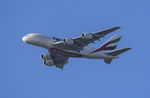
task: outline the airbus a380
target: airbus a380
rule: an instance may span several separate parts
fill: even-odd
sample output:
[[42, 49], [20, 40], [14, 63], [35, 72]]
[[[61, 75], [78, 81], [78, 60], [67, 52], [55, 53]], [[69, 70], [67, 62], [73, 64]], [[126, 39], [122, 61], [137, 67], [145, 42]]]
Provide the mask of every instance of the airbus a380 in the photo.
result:
[[103, 59], [105, 63], [110, 64], [112, 60], [118, 58], [118, 55], [131, 49], [132, 48], [125, 48], [114, 50], [117, 46], [118, 43], [121, 38], [121, 35], [114, 35], [98, 48], [96, 48], [88, 46], [88, 44], [93, 43], [97, 40], [101, 41], [100, 40], [100, 38], [102, 38], [107, 34], [116, 30], [120, 28], [121, 27], [115, 27], [101, 31], [93, 33], [82, 33], [82, 35], [78, 37], [69, 39], [67, 38], [61, 39], [54, 37], [47, 36], [39, 34], [33, 33], [28, 34], [22, 38], [23, 41], [29, 44], [37, 46], [42, 47], [48, 50], [49, 54], [42, 54], [41, 57], [44, 61], [44, 64], [48, 66], [55, 66], [61, 69], [63, 69], [64, 65], [67, 64], [69, 57], [78, 58], [98, 59]]

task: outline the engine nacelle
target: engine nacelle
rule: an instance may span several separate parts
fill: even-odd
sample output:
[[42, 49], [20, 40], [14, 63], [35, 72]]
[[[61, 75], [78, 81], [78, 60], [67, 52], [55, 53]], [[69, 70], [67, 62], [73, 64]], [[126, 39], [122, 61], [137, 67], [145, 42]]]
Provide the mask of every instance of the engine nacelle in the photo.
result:
[[92, 37], [92, 34], [87, 34], [84, 32], [83, 31], [82, 38], [88, 39], [92, 39], [93, 35]]
[[66, 44], [73, 44], [75, 42], [71, 39], [64, 38], [63, 42]]
[[51, 58], [50, 54], [44, 54], [44, 52], [41, 56], [41, 57], [43, 60], [47, 60], [51, 59]]
[[48, 60], [44, 60], [44, 64], [48, 66], [52, 66], [55, 65], [52, 59]]

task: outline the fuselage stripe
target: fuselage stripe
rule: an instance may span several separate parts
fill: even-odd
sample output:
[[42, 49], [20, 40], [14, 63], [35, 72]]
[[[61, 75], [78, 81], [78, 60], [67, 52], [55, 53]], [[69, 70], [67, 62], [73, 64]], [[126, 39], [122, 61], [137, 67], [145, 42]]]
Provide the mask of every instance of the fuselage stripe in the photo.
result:
[[55, 52], [59, 54], [64, 55], [70, 57], [82, 57], [82, 55], [80, 54], [75, 53], [66, 51], [60, 49], [54, 48], [49, 49], [50, 51]]

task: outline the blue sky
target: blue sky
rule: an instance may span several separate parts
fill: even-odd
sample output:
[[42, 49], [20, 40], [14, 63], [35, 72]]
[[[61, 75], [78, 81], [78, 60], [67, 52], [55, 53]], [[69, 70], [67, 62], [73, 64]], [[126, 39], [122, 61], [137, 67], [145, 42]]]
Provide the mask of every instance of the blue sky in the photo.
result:
[[[150, 98], [150, 70], [149, 56], [150, 44], [149, 46], [150, 38], [149, 40], [150, 32], [149, 27], [150, 25], [149, 0], [0, 0], [0, 32], [1, 52], [0, 61], [1, 59], [0, 68], [0, 98], [70, 98]], [[134, 48], [128, 52], [121, 55], [119, 59], [115, 60], [109, 65], [106, 64], [101, 60], [75, 59], [71, 58], [69, 64], [66, 65], [63, 71], [54, 67], [48, 67], [43, 65], [43, 60], [39, 57], [43, 53], [47, 53], [47, 51], [41, 48], [29, 45], [21, 41], [22, 37], [27, 34], [33, 32], [63, 38], [65, 37], [70, 38], [78, 36], [83, 32], [94, 32], [112, 27], [115, 26], [122, 26], [123, 28], [108, 35], [100, 42], [93, 46], [97, 47], [114, 34], [121, 34], [123, 37], [117, 48], [126, 47]]]

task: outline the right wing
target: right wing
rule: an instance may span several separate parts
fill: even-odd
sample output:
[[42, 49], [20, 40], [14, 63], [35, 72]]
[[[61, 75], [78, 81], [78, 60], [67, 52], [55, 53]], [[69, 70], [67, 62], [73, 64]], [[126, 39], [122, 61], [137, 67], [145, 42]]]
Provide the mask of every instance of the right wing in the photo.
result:
[[71, 39], [75, 42], [72, 44], [64, 44], [63, 41], [58, 42], [53, 45], [54, 47], [64, 49], [70, 50], [77, 51], [77, 52], [83, 49], [83, 47], [84, 47], [89, 44], [92, 43], [94, 43], [94, 41], [98, 40], [103, 37], [107, 34], [116, 30], [120, 28], [121, 27], [115, 27], [105, 30], [93, 33], [91, 33], [92, 37], [91, 39], [87, 39], [82, 37], [83, 36], [80, 36], [76, 38]]
[[49, 51], [50, 54], [54, 63], [56, 66], [57, 67], [61, 69], [63, 69], [64, 65], [68, 62], [69, 57], [63, 55], [53, 52]]

